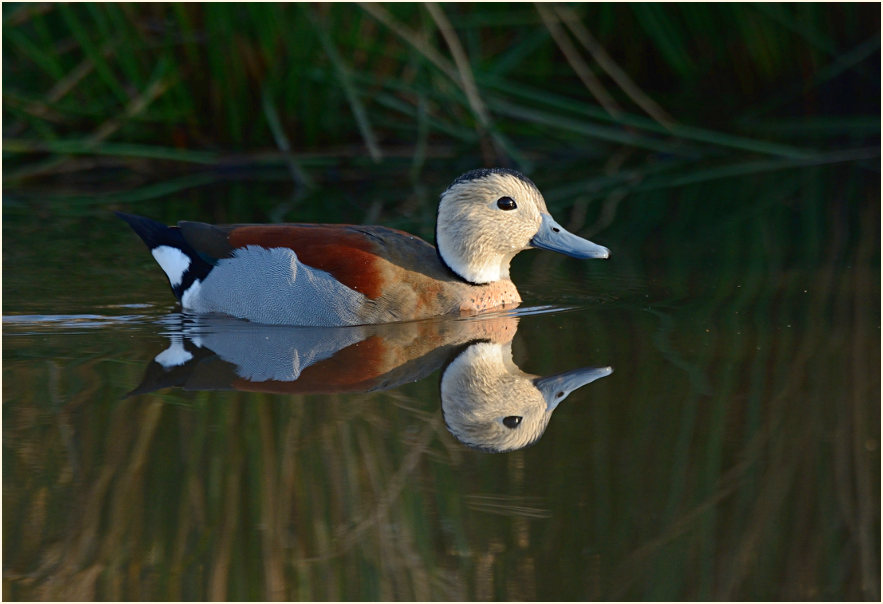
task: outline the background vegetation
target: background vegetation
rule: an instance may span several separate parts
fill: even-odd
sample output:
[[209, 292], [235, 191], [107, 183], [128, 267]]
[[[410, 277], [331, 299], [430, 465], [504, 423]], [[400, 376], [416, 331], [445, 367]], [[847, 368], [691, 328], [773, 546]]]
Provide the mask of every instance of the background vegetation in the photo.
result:
[[[880, 13], [876, 4], [484, 4], [3, 4], [3, 114], [4, 188], [21, 189], [50, 183], [102, 183], [111, 195], [98, 201], [125, 201], [159, 197], [222, 179], [286, 179], [305, 185], [348, 177], [345, 169], [370, 167], [375, 178], [424, 180], [445, 161], [444, 181], [475, 165], [512, 165], [531, 173], [554, 161], [577, 175], [571, 185], [596, 197], [637, 186], [674, 186], [698, 180], [822, 162], [859, 160], [879, 157]], [[100, 169], [116, 170], [112, 184], [93, 173]]]

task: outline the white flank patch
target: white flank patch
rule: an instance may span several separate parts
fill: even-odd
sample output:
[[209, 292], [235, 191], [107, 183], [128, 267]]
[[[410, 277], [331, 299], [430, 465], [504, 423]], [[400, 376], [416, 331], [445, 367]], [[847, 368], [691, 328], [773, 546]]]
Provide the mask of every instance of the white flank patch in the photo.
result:
[[168, 370], [168, 368], [182, 365], [193, 358], [192, 354], [185, 349], [181, 341], [173, 341], [168, 348], [156, 356], [154, 360]]
[[152, 250], [152, 255], [169, 278], [172, 287], [176, 287], [181, 284], [184, 274], [190, 266], [190, 258], [180, 250], [174, 247], [162, 245], [157, 247]]
[[198, 295], [199, 291], [201, 288], [201, 281], [197, 279], [193, 283], [188, 289], [184, 291], [181, 300], [182, 306], [185, 308], [195, 308], [195, 299]]

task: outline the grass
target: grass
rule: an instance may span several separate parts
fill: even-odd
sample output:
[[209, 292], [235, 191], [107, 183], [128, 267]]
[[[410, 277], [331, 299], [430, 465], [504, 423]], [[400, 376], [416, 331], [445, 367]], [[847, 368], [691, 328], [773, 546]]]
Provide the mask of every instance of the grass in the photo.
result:
[[[819, 162], [833, 150], [879, 146], [879, 12], [871, 5], [579, 5], [567, 6], [472, 4], [245, 5], [237, 4], [51, 4], [39, 7], [9, 3], [3, 6], [4, 60], [4, 186], [25, 187], [36, 180], [78, 169], [77, 157], [92, 156], [127, 167], [158, 172], [167, 163], [221, 166], [232, 157], [247, 165], [273, 163], [288, 171], [295, 183], [311, 183], [316, 175], [303, 160], [319, 152], [343, 162], [387, 163], [390, 149], [411, 149], [413, 176], [439, 159], [473, 156], [472, 163], [513, 165], [532, 171], [537, 148], [562, 141], [574, 157], [596, 158], [629, 148], [646, 162], [661, 152], [683, 158], [745, 162], [745, 155]], [[783, 119], [812, 119], [812, 134], [766, 127]], [[425, 157], [430, 148], [442, 149], [442, 157]], [[845, 130], [843, 116], [854, 119]]]

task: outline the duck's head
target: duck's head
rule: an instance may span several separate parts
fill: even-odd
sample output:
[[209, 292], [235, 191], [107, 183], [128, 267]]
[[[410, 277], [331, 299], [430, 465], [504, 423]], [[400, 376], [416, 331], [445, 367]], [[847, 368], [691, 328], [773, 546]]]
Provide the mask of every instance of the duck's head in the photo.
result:
[[458, 178], [441, 195], [436, 230], [436, 239], [440, 257], [452, 271], [467, 281], [476, 284], [488, 283], [508, 278], [510, 261], [520, 251], [532, 248], [543, 248], [578, 258], [607, 258], [610, 253], [608, 249], [568, 232], [555, 221], [548, 212], [543, 196], [532, 181], [517, 171], [503, 168], [471, 170]]

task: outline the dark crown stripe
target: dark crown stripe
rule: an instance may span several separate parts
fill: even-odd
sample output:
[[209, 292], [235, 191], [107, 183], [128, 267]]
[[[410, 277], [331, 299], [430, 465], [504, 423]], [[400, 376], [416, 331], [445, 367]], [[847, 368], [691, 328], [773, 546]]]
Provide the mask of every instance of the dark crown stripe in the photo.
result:
[[512, 176], [522, 181], [533, 188], [537, 188], [535, 184], [528, 177], [516, 170], [508, 168], [483, 168], [469, 171], [463, 174], [456, 179], [449, 185], [448, 190], [456, 185], [466, 182], [482, 179], [494, 174], [504, 174]]

